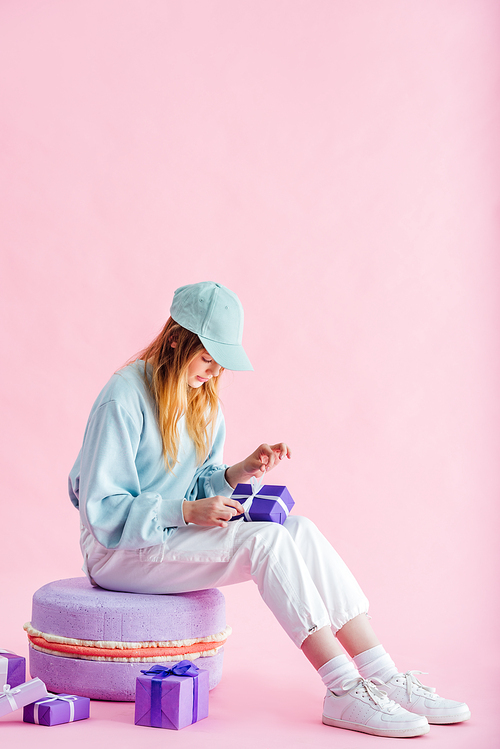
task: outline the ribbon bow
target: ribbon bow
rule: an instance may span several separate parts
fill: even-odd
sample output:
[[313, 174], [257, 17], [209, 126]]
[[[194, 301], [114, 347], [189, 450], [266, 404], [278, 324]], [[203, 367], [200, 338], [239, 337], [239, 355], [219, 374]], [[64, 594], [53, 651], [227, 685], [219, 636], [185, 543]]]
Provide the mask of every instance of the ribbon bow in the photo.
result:
[[232, 497], [240, 500], [245, 497], [244, 501], [240, 503], [243, 505], [245, 521], [251, 522], [250, 512], [253, 502], [257, 495], [258, 495], [258, 499], [264, 499], [277, 501], [284, 511], [287, 518], [290, 511], [281, 497], [273, 495], [257, 494], [262, 489], [262, 479], [258, 480], [253, 476], [250, 481], [251, 489], [251, 495], [241, 495], [233, 493]]
[[198, 682], [199, 668], [188, 660], [184, 660], [177, 663], [171, 668], [164, 668], [160, 664], [153, 666], [147, 671], [142, 669], [140, 673], [153, 676], [151, 687], [151, 726], [156, 727], [162, 727], [161, 692], [162, 694], [162, 680], [171, 676], [192, 677], [193, 681], [193, 698], [192, 723], [196, 722], [198, 718]]
[[12, 710], [17, 710], [18, 708], [16, 701], [13, 695], [20, 693], [21, 689], [17, 687], [12, 690], [9, 684], [4, 684], [3, 687], [2, 693], [0, 693], [0, 696], [5, 696], [9, 702], [10, 706], [11, 706]]
[[57, 695], [49, 692], [48, 697], [38, 701], [34, 705], [34, 722], [39, 725], [39, 706], [44, 705], [48, 703], [60, 700], [68, 703], [70, 712], [69, 722], [73, 722], [75, 712], [74, 707], [74, 703], [79, 697], [75, 695]]
[[194, 677], [199, 674], [199, 668], [190, 661], [188, 660], [184, 660], [177, 663], [171, 668], [166, 669], [159, 664], [151, 667], [149, 670], [141, 670], [141, 673], [148, 675], [153, 674], [160, 679], [166, 678], [171, 675], [180, 676], [189, 676]]

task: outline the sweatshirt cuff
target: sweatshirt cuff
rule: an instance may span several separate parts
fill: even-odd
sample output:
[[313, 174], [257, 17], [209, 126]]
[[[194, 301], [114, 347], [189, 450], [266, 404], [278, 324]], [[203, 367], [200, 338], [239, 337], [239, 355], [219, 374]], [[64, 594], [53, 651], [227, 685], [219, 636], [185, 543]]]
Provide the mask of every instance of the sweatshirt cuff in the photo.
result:
[[232, 486], [226, 481], [225, 477], [225, 473], [227, 466], [223, 466], [217, 470], [212, 473], [209, 480], [213, 490], [213, 497], [218, 495], [227, 497], [231, 496], [234, 490]]
[[158, 507], [158, 521], [162, 528], [172, 528], [186, 525], [182, 510], [182, 505], [185, 499], [162, 499]]

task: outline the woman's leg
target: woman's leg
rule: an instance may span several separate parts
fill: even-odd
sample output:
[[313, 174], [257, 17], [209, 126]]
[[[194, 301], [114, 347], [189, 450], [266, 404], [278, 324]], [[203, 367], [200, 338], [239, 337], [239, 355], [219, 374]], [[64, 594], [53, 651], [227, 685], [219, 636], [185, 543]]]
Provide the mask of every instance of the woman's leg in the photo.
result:
[[361, 614], [346, 623], [341, 629], [337, 631], [336, 636], [349, 655], [353, 657], [374, 647], [380, 645], [380, 643], [372, 627], [366, 614]]
[[317, 670], [333, 658], [344, 653], [343, 647], [350, 656], [356, 656], [380, 644], [365, 614], [361, 614], [348, 621], [334, 636], [330, 627], [325, 627], [310, 635], [303, 642], [301, 648], [304, 654]]
[[[340, 650], [339, 642], [332, 633], [329, 613], [312, 578], [305, 560], [290, 532], [282, 526], [270, 523], [239, 523], [228, 529], [205, 529], [187, 526], [175, 532], [157, 561], [138, 551], [109, 552], [99, 548], [87, 550], [87, 570], [101, 587], [140, 593], [173, 593], [226, 585], [251, 579], [257, 583], [262, 597], [290, 637], [316, 666], [327, 657], [319, 671], [328, 688], [323, 715], [324, 723], [372, 733], [382, 731], [382, 735], [417, 735], [407, 733], [408, 729], [422, 733], [428, 730], [427, 721], [421, 719], [419, 724], [404, 710], [395, 716], [385, 696], [374, 698], [363, 693], [360, 698], [344, 690], [345, 682], [362, 683], [354, 665], [343, 655], [336, 655]], [[343, 622], [341, 628], [356, 617], [367, 604], [339, 556], [329, 547], [327, 566], [321, 573], [326, 581], [330, 572], [333, 587], [325, 597], [331, 610], [337, 614], [337, 621]], [[385, 723], [379, 728], [382, 712], [390, 723], [389, 734]], [[360, 699], [366, 714], [360, 720], [358, 706]], [[339, 697], [329, 689], [340, 687]], [[366, 699], [370, 704], [366, 713]]]
[[189, 526], [179, 529], [167, 540], [162, 561], [150, 561], [142, 551], [109, 552], [92, 540], [96, 548], [87, 550], [89, 572], [98, 584], [106, 588], [141, 593], [175, 593], [204, 588], [217, 587], [253, 579], [257, 584], [263, 598], [292, 639], [300, 647], [307, 638], [304, 651], [316, 664], [321, 658], [325, 662], [342, 651], [330, 631], [330, 624], [351, 656], [379, 642], [374, 635], [369, 636], [370, 628], [364, 614], [369, 604], [347, 566], [312, 522], [294, 515], [282, 526], [271, 523], [232, 523], [227, 529]]
[[[361, 677], [366, 680], [377, 679], [385, 683], [381, 687], [390, 698], [414, 715], [426, 716], [429, 723], [451, 723], [465, 721], [471, 716], [467, 704], [441, 698], [434, 691], [422, 686], [413, 673], [399, 673], [392, 659], [380, 643], [365, 614], [358, 614], [337, 629], [336, 637], [326, 628], [310, 635], [302, 645], [303, 652], [317, 669], [328, 689], [325, 710], [327, 716], [335, 713], [342, 698], [343, 685]], [[323, 565], [318, 566], [315, 555], [310, 552], [311, 547], [321, 551], [320, 557], [322, 561], [330, 557], [329, 544], [314, 526], [308, 521], [295, 517], [286, 522], [310, 570], [312, 577], [330, 613], [329, 594]], [[349, 662], [345, 656], [340, 655], [340, 643], [355, 662]], [[409, 726], [402, 726], [403, 735], [411, 735], [404, 732]], [[419, 730], [418, 726], [410, 726], [411, 730]], [[334, 621], [335, 615], [329, 614]]]
[[320, 629], [307, 637], [303, 642], [301, 646], [302, 651], [307, 658], [316, 670], [332, 659], [345, 653], [332, 632], [331, 627], [327, 626]]
[[346, 630], [346, 637], [340, 640], [351, 655], [349, 648], [354, 644], [355, 633], [359, 627], [361, 644], [374, 640], [374, 644], [378, 643], [374, 634], [369, 636], [370, 627], [365, 615], [368, 610], [369, 603], [354, 576], [334, 548], [312, 521], [307, 518], [293, 515], [288, 517], [283, 527], [290, 533], [308, 569], [312, 579], [328, 611], [334, 633], [338, 634], [350, 622], [355, 619], [360, 623]]
[[88, 570], [98, 585], [109, 589], [143, 593], [176, 593], [237, 583], [252, 579], [257, 584], [262, 597], [298, 648], [308, 635], [332, 624], [328, 612], [308, 570], [307, 566], [292, 537], [283, 526], [271, 523], [248, 523], [240, 521], [225, 528], [203, 529], [193, 525], [181, 528], [169, 537], [163, 560], [158, 562], [148, 561], [141, 552], [125, 551], [88, 554]]

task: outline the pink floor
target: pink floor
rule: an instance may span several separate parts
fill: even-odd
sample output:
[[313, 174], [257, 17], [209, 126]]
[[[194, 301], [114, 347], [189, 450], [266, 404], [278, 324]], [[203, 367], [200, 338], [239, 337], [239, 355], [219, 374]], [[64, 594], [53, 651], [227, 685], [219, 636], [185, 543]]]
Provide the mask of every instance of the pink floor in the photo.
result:
[[[93, 741], [111, 749], [147, 745], [152, 741], [185, 748], [215, 749], [234, 747], [241, 749], [267, 748], [282, 745], [288, 749], [333, 747], [347, 749], [393, 744], [398, 740], [374, 737], [323, 726], [321, 722], [322, 685], [299, 651], [289, 642], [262, 603], [255, 588], [249, 584], [225, 590], [228, 621], [235, 630], [226, 647], [223, 680], [210, 694], [210, 713], [209, 718], [178, 732], [136, 727], [133, 721], [134, 703], [91, 702], [91, 720], [49, 728], [22, 723], [22, 710], [0, 720], [0, 746], [9, 749], [70, 747], [74, 749], [92, 746]], [[476, 662], [469, 650], [462, 668], [436, 645], [430, 631], [428, 656], [418, 656], [419, 663], [407, 660], [411, 647], [402, 648], [396, 631], [393, 638], [398, 648], [390, 650], [402, 669], [415, 668], [432, 671], [426, 682], [437, 686], [440, 693], [451, 698], [466, 699], [474, 715], [470, 721], [456, 726], [434, 726], [428, 735], [414, 739], [420, 746], [460, 749], [497, 749], [500, 745], [500, 734], [496, 727], [498, 689], [494, 664]], [[21, 639], [17, 652], [23, 652]]]

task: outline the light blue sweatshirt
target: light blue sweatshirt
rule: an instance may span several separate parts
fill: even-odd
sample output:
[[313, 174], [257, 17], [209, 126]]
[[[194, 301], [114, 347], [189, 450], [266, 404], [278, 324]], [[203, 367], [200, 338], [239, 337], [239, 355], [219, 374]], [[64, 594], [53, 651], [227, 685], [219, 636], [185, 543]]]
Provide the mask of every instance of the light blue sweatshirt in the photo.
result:
[[186, 525], [182, 512], [182, 502], [218, 495], [231, 496], [233, 489], [225, 480], [226, 465], [222, 464], [225, 427], [222, 411], [219, 407], [212, 448], [203, 465], [197, 465], [194, 445], [187, 433], [183, 416], [178, 425], [180, 438], [178, 460], [173, 474], [166, 470], [162, 452], [162, 442], [152, 400], [143, 378], [144, 361], [138, 360], [113, 375], [101, 392], [92, 408], [86, 428], [82, 447], [69, 477], [69, 492], [72, 503], [79, 509], [82, 523], [103, 546], [109, 549], [139, 549], [161, 544], [176, 527]]

